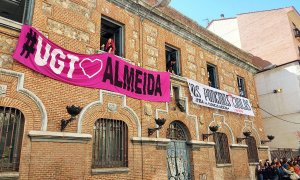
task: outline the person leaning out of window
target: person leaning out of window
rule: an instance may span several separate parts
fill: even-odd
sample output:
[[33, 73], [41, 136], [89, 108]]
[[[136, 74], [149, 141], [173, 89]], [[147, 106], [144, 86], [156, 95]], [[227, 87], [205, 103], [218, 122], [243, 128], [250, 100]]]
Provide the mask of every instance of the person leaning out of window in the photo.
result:
[[104, 46], [104, 43], [101, 47], [101, 51], [102, 50], [106, 52], [114, 54], [115, 52], [115, 44], [113, 39], [111, 38], [109, 38], [106, 43]]
[[167, 72], [170, 72], [176, 74], [175, 70], [176, 68], [176, 59], [172, 58], [174, 59], [171, 59], [171, 60], [167, 62], [166, 68]]

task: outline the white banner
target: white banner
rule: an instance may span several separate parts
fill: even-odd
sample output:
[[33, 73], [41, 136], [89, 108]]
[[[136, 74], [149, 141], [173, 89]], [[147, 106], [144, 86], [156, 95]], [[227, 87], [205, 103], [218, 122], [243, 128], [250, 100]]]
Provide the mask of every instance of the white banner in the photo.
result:
[[208, 107], [237, 113], [251, 116], [255, 116], [254, 115], [249, 99], [231, 94], [227, 92], [216, 89], [199, 83], [193, 80], [189, 79], [187, 79], [191, 96], [192, 96], [193, 102], [193, 103], [204, 106]]

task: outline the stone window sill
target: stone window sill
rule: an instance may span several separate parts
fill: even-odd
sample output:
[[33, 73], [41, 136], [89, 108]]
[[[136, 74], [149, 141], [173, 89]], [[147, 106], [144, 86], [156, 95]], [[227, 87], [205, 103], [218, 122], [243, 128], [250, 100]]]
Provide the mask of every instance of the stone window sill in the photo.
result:
[[171, 74], [170, 78], [173, 80], [181, 82], [185, 82], [183, 83], [187, 82], [186, 78], [178, 75], [172, 74]]
[[232, 166], [232, 164], [217, 164], [216, 166], [219, 168], [228, 167]]
[[108, 174], [119, 173], [127, 173], [129, 172], [129, 168], [125, 167], [123, 168], [102, 168], [92, 169], [92, 175], [102, 174], [104, 173]]
[[0, 179], [9, 180], [15, 180], [19, 179], [19, 172], [1, 172], [0, 175]]
[[5, 18], [0, 16], [0, 26], [2, 26], [15, 30], [20, 31], [21, 29], [22, 24], [18, 22]]
[[255, 163], [251, 162], [253, 163], [249, 163], [249, 166], [255, 166], [259, 164], [258, 162], [253, 162]]

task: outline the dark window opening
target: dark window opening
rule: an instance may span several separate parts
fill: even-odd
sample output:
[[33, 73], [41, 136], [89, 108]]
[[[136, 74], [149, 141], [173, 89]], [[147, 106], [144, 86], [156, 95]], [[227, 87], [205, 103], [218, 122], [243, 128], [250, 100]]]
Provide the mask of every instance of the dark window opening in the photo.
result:
[[0, 3], [0, 16], [1, 16], [8, 19], [19, 22], [19, 23], [23, 23], [23, 17], [25, 6], [25, 0], [1, 0]]
[[0, 107], [0, 172], [7, 171], [18, 171], [19, 169], [20, 157], [22, 141], [23, 134], [24, 128], [24, 116], [21, 111], [17, 109], [9, 107]]
[[251, 136], [250, 136], [246, 139], [246, 143], [248, 146], [247, 150], [248, 156], [248, 162], [250, 163], [254, 163], [259, 161], [258, 157], [258, 153], [256, 143], [255, 138]]
[[123, 40], [123, 25], [120, 24], [114, 21], [104, 17], [102, 17], [101, 20], [101, 37], [100, 42], [101, 50], [106, 50], [106, 47], [105, 47], [107, 43], [110, 38], [113, 40], [114, 45], [114, 52], [112, 52], [116, 55], [124, 57], [123, 46], [124, 41]]
[[218, 87], [217, 73], [216, 66], [211, 64], [207, 64], [208, 80], [208, 85], [215, 88], [219, 88]]
[[244, 78], [243, 78], [239, 76], [237, 76], [238, 87], [239, 91], [239, 96], [244, 97], [248, 97], [246, 95], [245, 82]]
[[94, 129], [93, 152], [93, 163], [92, 168], [111, 168], [124, 167], [128, 167], [128, 129], [126, 123], [120, 120], [108, 119], [100, 118], [95, 123]]
[[166, 58], [166, 71], [173, 73], [177, 75], [181, 75], [180, 64], [179, 54], [179, 50], [168, 45], [165, 46]]
[[33, 7], [33, 0], [0, 0], [0, 16], [11, 20], [14, 21], [25, 24], [31, 24], [32, 13]]
[[229, 164], [231, 163], [230, 156], [228, 141], [227, 137], [225, 133], [221, 133], [218, 132], [214, 133], [215, 149], [216, 163], [219, 164]]

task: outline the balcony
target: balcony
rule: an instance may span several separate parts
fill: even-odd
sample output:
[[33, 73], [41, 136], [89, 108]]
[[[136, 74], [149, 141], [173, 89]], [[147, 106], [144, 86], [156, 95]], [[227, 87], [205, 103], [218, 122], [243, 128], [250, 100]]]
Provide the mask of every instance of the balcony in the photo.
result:
[[299, 40], [300, 42], [300, 30], [297, 28], [294, 29], [295, 37], [295, 38]]

